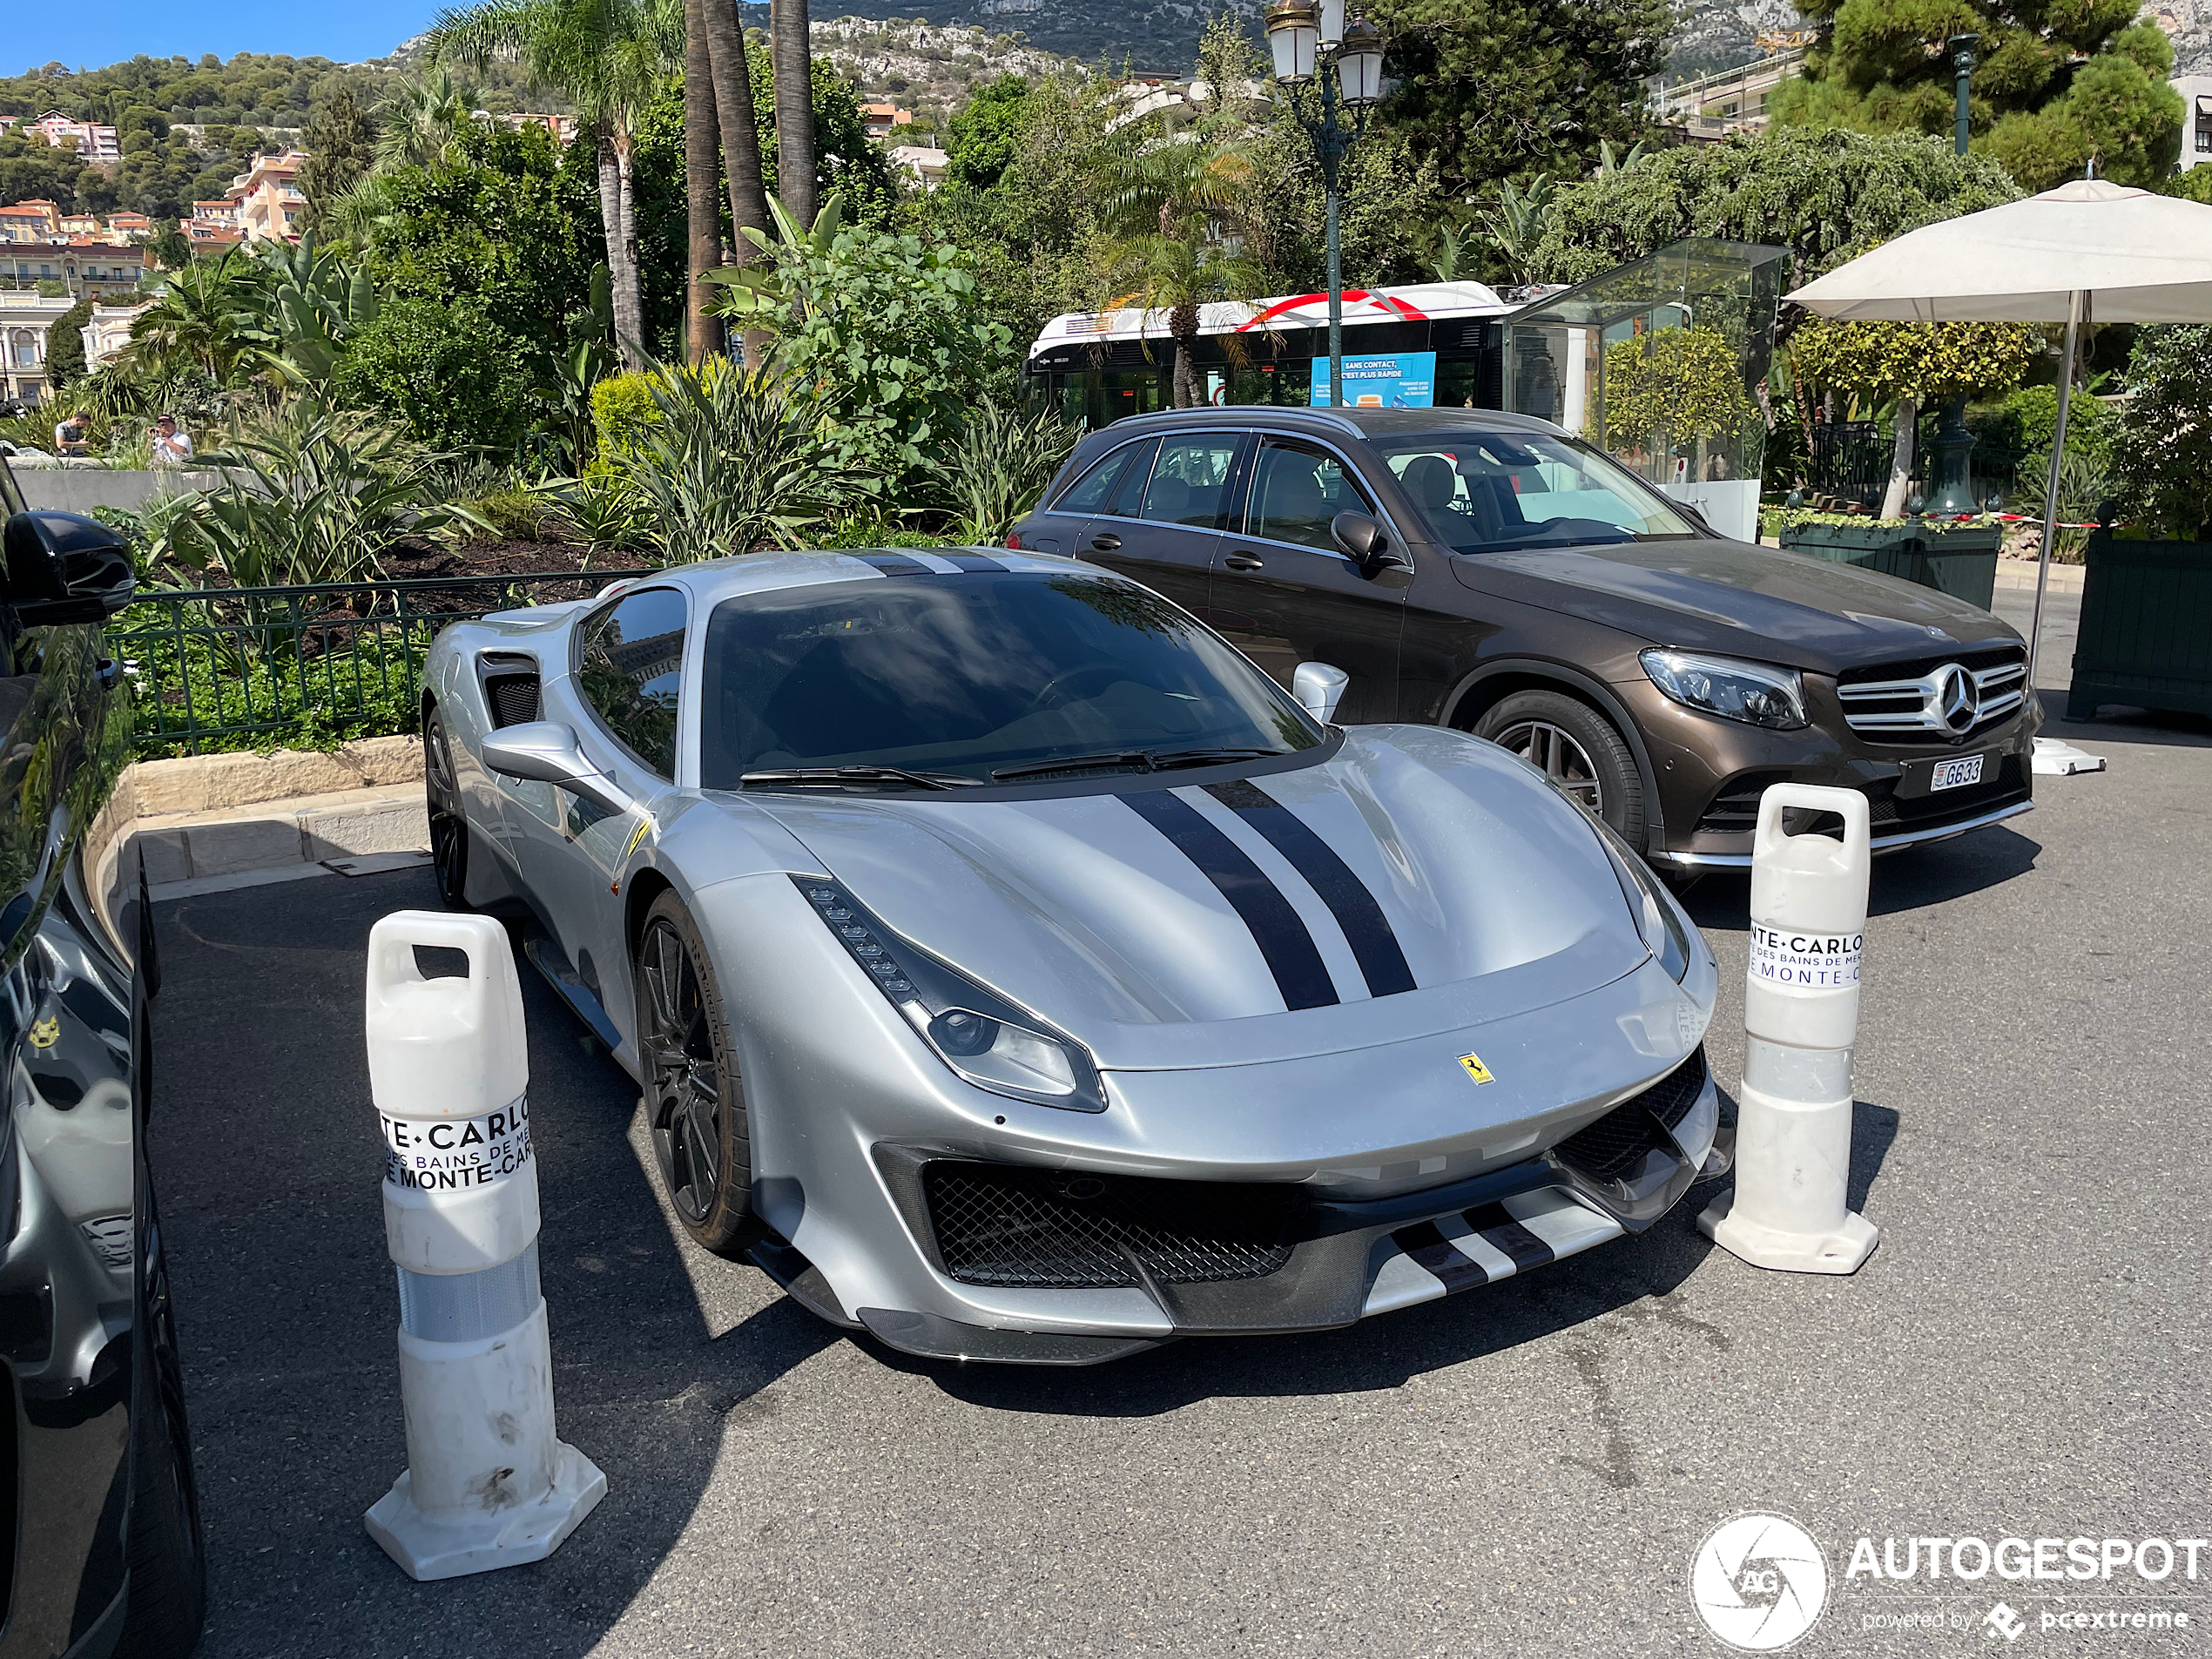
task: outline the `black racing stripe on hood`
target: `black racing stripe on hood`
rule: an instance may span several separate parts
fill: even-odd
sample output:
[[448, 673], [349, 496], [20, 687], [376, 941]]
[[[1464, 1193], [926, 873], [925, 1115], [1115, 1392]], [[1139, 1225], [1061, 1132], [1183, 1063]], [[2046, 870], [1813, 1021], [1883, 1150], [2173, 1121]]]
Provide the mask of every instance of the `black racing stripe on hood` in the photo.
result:
[[874, 568], [887, 577], [908, 577], [931, 574], [927, 567], [914, 560], [896, 554], [859, 552], [850, 556]]
[[1245, 923], [1275, 979], [1287, 1008], [1293, 1010], [1337, 1004], [1340, 999], [1309, 931], [1286, 897], [1235, 843], [1189, 804], [1165, 790], [1126, 794], [1119, 798], [1155, 827], [1204, 873]]
[[1343, 860], [1307, 823], [1247, 779], [1204, 786], [1209, 794], [1239, 814], [1298, 870], [1334, 915], [1353, 952], [1371, 995], [1379, 997], [1415, 990], [1419, 987], [1379, 900]]
[[1007, 573], [1008, 567], [995, 559], [982, 555], [946, 552], [933, 555], [954, 565], [958, 570], [966, 573]]

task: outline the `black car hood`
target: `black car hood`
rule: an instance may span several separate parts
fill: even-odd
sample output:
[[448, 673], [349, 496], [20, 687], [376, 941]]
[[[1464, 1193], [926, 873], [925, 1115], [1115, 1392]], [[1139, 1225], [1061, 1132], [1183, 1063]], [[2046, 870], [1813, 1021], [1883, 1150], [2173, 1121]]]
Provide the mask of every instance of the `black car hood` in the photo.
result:
[[1823, 673], [1946, 650], [2020, 643], [2016, 631], [1986, 611], [1932, 589], [1803, 554], [1717, 539], [1452, 556], [1453, 573], [1466, 587], [1600, 624], [1660, 644], [1743, 655]]

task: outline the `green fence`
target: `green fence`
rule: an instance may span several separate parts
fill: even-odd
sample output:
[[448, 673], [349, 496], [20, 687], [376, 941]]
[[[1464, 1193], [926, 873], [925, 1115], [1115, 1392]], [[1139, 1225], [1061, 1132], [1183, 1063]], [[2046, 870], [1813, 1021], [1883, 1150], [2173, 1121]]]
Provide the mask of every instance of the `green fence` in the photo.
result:
[[304, 746], [415, 730], [419, 678], [430, 643], [445, 624], [497, 611], [588, 597], [611, 581], [649, 572], [616, 570], [581, 576], [556, 574], [412, 579], [293, 587], [157, 591], [145, 594], [108, 626], [108, 648], [132, 677], [136, 745], [140, 755], [206, 752], [280, 745]]

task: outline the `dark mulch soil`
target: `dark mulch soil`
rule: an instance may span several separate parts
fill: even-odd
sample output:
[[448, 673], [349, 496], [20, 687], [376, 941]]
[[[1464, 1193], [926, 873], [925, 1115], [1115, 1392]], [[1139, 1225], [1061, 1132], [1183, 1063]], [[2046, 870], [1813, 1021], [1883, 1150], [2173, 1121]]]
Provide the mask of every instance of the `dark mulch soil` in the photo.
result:
[[456, 546], [411, 536], [387, 551], [387, 574], [394, 578], [577, 572], [583, 570], [587, 554], [595, 568], [604, 570], [632, 569], [637, 563], [637, 556], [592, 550], [569, 543], [476, 541]]

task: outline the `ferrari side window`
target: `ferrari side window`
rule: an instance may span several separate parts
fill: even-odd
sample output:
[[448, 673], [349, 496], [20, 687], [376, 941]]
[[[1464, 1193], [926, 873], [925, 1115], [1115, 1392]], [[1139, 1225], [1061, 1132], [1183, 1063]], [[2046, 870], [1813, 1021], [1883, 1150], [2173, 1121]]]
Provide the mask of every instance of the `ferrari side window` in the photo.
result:
[[685, 600], [676, 590], [650, 589], [627, 595], [586, 625], [577, 671], [580, 689], [612, 734], [645, 765], [662, 778], [672, 778], [675, 766], [678, 691], [686, 620]]

